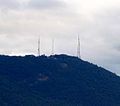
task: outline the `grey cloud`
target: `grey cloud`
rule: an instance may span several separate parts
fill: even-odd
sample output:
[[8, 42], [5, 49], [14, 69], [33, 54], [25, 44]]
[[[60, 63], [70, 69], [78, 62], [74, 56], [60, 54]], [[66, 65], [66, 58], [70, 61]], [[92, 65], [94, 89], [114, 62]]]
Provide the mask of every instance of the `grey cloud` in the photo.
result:
[[[120, 58], [120, 13], [119, 9], [112, 9], [114, 8], [107, 10], [103, 12], [103, 10], [101, 13], [97, 13], [94, 18], [96, 19], [91, 23], [89, 27], [92, 33], [92, 31], [97, 35], [92, 35], [90, 36], [94, 39], [95, 37], [97, 41], [100, 37], [101, 38], [103, 42], [98, 42], [102, 44], [102, 46], [99, 46], [99, 49], [102, 50], [98, 56], [100, 55], [102, 55], [103, 58], [101, 59], [99, 59], [99, 57], [96, 58], [97, 63], [102, 64], [102, 66], [107, 67], [105, 68], [109, 68], [115, 72], [115, 71], [120, 74], [119, 70], [120, 60], [119, 62]], [[86, 31], [88, 30], [87, 28]], [[96, 53], [98, 54], [97, 51]]]
[[66, 6], [65, 5], [65, 3], [63, 1], [55, 0], [32, 0], [28, 3], [28, 7], [36, 9], [52, 9], [62, 7]]
[[4, 8], [2, 9], [7, 8], [5, 9], [10, 8], [11, 9], [18, 8], [19, 4], [17, 1], [18, 0], [0, 0], [0, 8]]
[[114, 45], [114, 49], [116, 49], [119, 53], [120, 51], [120, 44], [119, 44], [115, 46]]

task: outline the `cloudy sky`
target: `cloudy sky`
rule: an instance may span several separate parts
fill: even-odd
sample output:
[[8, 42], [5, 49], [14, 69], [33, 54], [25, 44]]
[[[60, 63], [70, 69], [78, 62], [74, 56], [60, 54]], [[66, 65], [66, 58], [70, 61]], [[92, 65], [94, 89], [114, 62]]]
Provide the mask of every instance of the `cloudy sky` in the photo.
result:
[[14, 55], [37, 54], [37, 42], [39, 35], [41, 38], [41, 50], [42, 54], [51, 55], [51, 39], [55, 39], [55, 54], [63, 54], [76, 55], [77, 39], [77, 35], [79, 34], [81, 41], [81, 54], [83, 59], [94, 63], [104, 67], [120, 75], [120, 0], [0, 0], [0, 54]]

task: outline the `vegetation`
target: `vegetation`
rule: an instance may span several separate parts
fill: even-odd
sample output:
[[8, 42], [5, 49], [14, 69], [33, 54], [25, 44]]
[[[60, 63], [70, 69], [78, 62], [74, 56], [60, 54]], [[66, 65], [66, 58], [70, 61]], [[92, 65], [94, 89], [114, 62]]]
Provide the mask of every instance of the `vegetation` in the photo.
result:
[[93, 64], [82, 60], [76, 57], [69, 56], [65, 55], [58, 55], [47, 57], [48, 56], [44, 56], [34, 57], [36, 56], [28, 55], [30, 56], [20, 57], [0, 56], [0, 106], [120, 106], [120, 77], [106, 70], [105, 69]]

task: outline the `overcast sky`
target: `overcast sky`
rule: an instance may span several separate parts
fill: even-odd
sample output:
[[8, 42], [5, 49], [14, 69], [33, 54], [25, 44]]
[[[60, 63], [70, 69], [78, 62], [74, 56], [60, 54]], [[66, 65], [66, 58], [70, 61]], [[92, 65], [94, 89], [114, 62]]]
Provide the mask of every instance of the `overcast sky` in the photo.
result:
[[104, 67], [120, 75], [120, 0], [0, 0], [0, 54], [14, 55], [37, 54], [37, 42], [39, 35], [41, 38], [41, 50], [42, 54], [51, 55], [51, 39], [55, 39], [55, 54], [63, 54], [76, 55], [77, 41], [77, 35], [79, 34], [81, 41], [81, 53], [82, 59], [89, 61]]

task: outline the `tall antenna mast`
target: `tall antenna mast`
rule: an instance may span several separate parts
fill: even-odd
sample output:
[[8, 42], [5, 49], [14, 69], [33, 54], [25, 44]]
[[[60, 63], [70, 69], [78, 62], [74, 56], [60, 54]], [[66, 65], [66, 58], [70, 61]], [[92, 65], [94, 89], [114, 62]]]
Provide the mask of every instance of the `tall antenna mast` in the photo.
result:
[[40, 36], [38, 39], [38, 56], [40, 56]]
[[52, 37], [52, 55], [54, 55], [54, 39]]
[[81, 52], [80, 45], [80, 39], [78, 34], [78, 39], [77, 52], [77, 57], [81, 59], [81, 53], [80, 50]]

